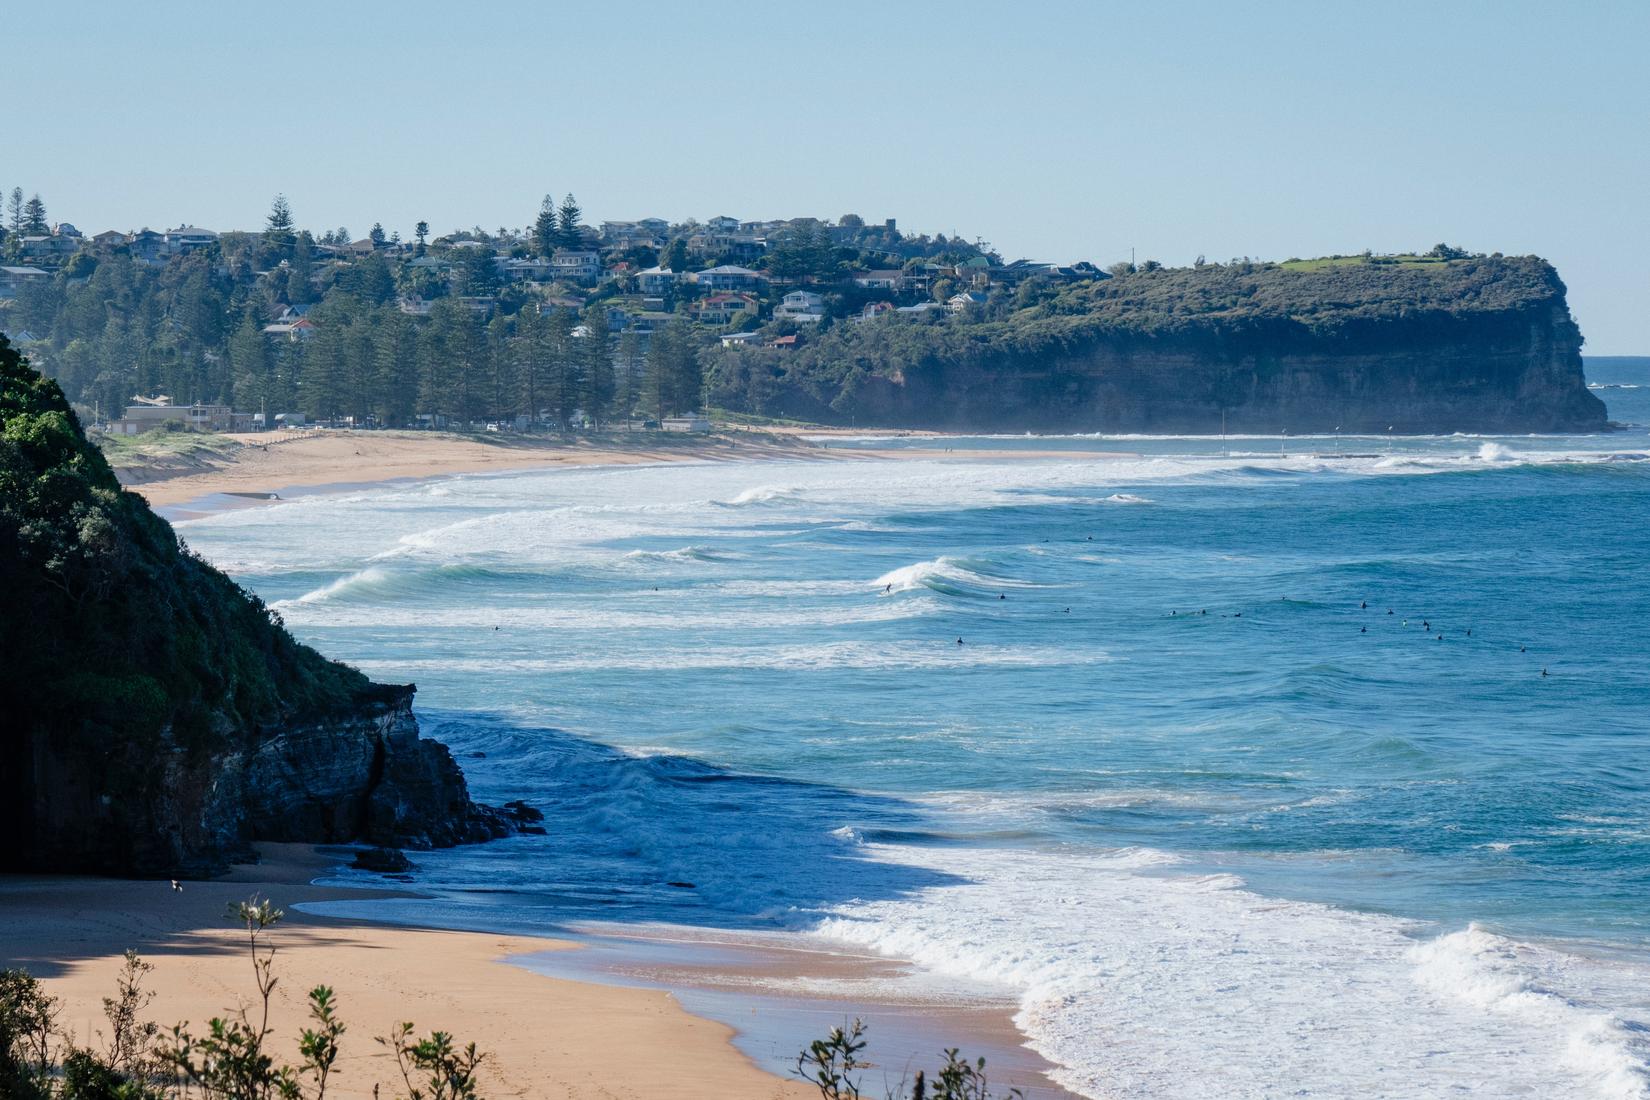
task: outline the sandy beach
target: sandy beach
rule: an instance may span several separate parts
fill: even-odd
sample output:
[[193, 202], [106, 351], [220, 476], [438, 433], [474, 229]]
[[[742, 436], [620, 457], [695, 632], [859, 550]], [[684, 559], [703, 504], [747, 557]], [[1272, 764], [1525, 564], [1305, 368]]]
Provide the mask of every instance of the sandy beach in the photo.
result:
[[226, 907], [257, 893], [288, 912], [271, 935], [278, 978], [271, 1018], [283, 1054], [291, 1055], [295, 1035], [306, 1019], [304, 994], [317, 983], [333, 986], [346, 1024], [334, 1096], [370, 1098], [374, 1083], [389, 1086], [395, 1073], [391, 1057], [373, 1040], [401, 1020], [416, 1022], [421, 1034], [440, 1028], [489, 1052], [483, 1095], [512, 1097], [805, 1097], [812, 1093], [800, 1083], [762, 1072], [730, 1044], [731, 1028], [689, 1014], [668, 993], [548, 978], [501, 960], [557, 947], [553, 940], [380, 926], [312, 917], [291, 909], [295, 903], [383, 894], [309, 886], [330, 864], [304, 845], [271, 845], [263, 862], [210, 882], [186, 882], [178, 893], [167, 883], [84, 878], [0, 877], [0, 967], [22, 967], [39, 977], [62, 1005], [59, 1023], [84, 1045], [106, 1030], [101, 999], [112, 994], [123, 951], [130, 947], [155, 966], [146, 983], [156, 995], [146, 1015], [164, 1026], [187, 1019], [201, 1031], [209, 1017], [226, 1014], [255, 992], [244, 932], [228, 923]]
[[120, 480], [157, 507], [178, 506], [215, 493], [257, 494], [476, 473], [488, 473], [553, 466], [628, 465], [682, 461], [719, 461], [831, 456], [830, 452], [791, 432], [727, 432], [709, 436], [671, 436], [655, 432], [631, 436], [615, 433], [570, 441], [509, 435], [471, 436], [432, 432], [368, 431], [318, 431], [219, 436], [235, 445], [225, 450], [151, 457], [122, 455], [115, 467]]
[[214, 442], [228, 441], [228, 447], [159, 455], [121, 454], [112, 458], [119, 480], [158, 508], [175, 510], [218, 493], [270, 499], [272, 495], [349, 489], [375, 483], [553, 467], [729, 461], [911, 459], [966, 461], [1128, 457], [1122, 454], [1089, 451], [950, 449], [938, 433], [915, 431], [887, 432], [889, 438], [933, 440], [932, 446], [871, 447], [861, 444], [850, 449], [831, 446], [832, 436], [864, 440], [869, 433], [844, 429], [783, 427], [721, 430], [709, 436], [610, 433], [571, 440], [542, 437], [394, 431], [324, 431], [214, 436]]

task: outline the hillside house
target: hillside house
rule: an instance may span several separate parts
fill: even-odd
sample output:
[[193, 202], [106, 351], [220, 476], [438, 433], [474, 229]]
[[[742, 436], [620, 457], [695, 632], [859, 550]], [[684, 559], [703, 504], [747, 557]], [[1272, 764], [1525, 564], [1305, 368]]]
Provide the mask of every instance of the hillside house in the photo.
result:
[[602, 272], [601, 256], [597, 251], [586, 249], [557, 249], [553, 254], [550, 261], [552, 278], [575, 282], [589, 282], [598, 279]]
[[0, 298], [13, 298], [21, 287], [32, 281], [50, 279], [50, 274], [45, 270], [31, 266], [0, 266]]
[[898, 269], [866, 271], [853, 277], [853, 283], [862, 288], [897, 292], [903, 289], [905, 285], [904, 271]]
[[819, 322], [825, 315], [825, 300], [822, 294], [804, 290], [793, 290], [785, 295], [780, 304], [774, 311], [775, 320], [785, 319], [800, 323], [810, 324]]
[[21, 240], [21, 255], [24, 260], [36, 263], [55, 264], [78, 250], [82, 241], [77, 237], [63, 237], [52, 235], [24, 236]]
[[166, 252], [173, 255], [184, 255], [208, 246], [216, 242], [219, 235], [213, 231], [193, 226], [186, 225], [166, 231], [163, 240]]
[[690, 312], [698, 323], [716, 326], [726, 326], [743, 316], [756, 316], [760, 308], [759, 300], [752, 294], [739, 292], [717, 292], [697, 301], [690, 306]]
[[316, 323], [300, 316], [297, 320], [279, 321], [266, 325], [262, 330], [263, 334], [277, 340], [285, 340], [289, 342], [297, 342], [311, 338], [316, 330]]
[[672, 290], [681, 276], [669, 269], [656, 266], [636, 273], [637, 289], [645, 296], [661, 298]]
[[946, 310], [953, 314], [959, 314], [974, 306], [983, 306], [986, 301], [986, 295], [976, 291], [969, 291], [956, 293], [946, 301]]
[[766, 276], [759, 272], [747, 268], [734, 265], [723, 265], [706, 269], [697, 273], [695, 280], [702, 289], [711, 291], [726, 290], [760, 292], [764, 283], [768, 281]]

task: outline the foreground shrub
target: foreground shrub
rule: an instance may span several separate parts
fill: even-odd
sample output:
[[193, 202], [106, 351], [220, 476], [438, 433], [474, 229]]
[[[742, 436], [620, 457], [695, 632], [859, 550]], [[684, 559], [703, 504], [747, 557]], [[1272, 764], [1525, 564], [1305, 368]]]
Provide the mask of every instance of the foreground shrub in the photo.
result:
[[[201, 1035], [182, 1022], [165, 1032], [142, 1015], [154, 995], [142, 985], [152, 966], [128, 950], [115, 995], [102, 1001], [109, 1028], [101, 1050], [80, 1047], [56, 1025], [58, 1005], [32, 976], [20, 970], [0, 971], [0, 1100], [324, 1100], [336, 1069], [340, 1038], [345, 1032], [333, 989], [321, 984], [308, 991], [309, 1024], [298, 1035], [299, 1062], [279, 1063], [269, 1052], [271, 998], [279, 980], [273, 968], [276, 949], [266, 935], [284, 916], [266, 900], [253, 899], [231, 907], [230, 916], [245, 928], [247, 949], [258, 997], [231, 1016], [212, 1018]], [[377, 1041], [393, 1050], [405, 1090], [396, 1100], [481, 1100], [475, 1072], [487, 1056], [471, 1043], [460, 1049], [449, 1034], [438, 1031], [417, 1039], [413, 1023], [401, 1023]]]

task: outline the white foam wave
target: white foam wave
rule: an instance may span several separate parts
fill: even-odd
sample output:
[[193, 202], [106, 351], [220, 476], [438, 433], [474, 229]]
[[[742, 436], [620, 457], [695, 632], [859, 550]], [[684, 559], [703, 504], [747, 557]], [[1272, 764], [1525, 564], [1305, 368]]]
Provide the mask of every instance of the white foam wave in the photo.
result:
[[365, 588], [381, 584], [389, 580], [391, 575], [388, 570], [377, 566], [370, 566], [359, 571], [348, 574], [290, 600], [276, 601], [270, 605], [273, 610], [284, 611], [291, 608], [318, 603]]
[[916, 563], [889, 571], [869, 583], [871, 587], [890, 594], [924, 588], [955, 594], [977, 590], [994, 590], [1005, 587], [1025, 588], [1040, 587], [1032, 583], [987, 573], [989, 567], [965, 558], [943, 556], [936, 559]]
[[1176, 872], [1174, 856], [1137, 849], [1108, 853], [938, 849], [866, 845], [865, 852], [891, 861], [934, 868], [970, 880], [971, 885], [930, 888], [909, 899], [846, 904], [820, 925], [820, 934], [957, 977], [1010, 985], [1022, 991], [1018, 1023], [1041, 1053], [1060, 1066], [1060, 1083], [1086, 1096], [1195, 1100], [1289, 1095], [1442, 1097], [1459, 1095], [1595, 1097], [1622, 1100], [1645, 1098], [1646, 1037], [1631, 1020], [1563, 989], [1606, 991], [1628, 1005], [1650, 973], [1517, 944], [1474, 930], [1416, 946], [1417, 927], [1396, 919], [1253, 895], [1235, 876]]
[[765, 669], [796, 671], [825, 669], [902, 670], [996, 667], [1062, 667], [1101, 664], [1111, 659], [1102, 652], [1075, 653], [1057, 648], [957, 644], [948, 638], [931, 642], [843, 642], [755, 647], [648, 648], [637, 650], [612, 649], [533, 657], [499, 656], [468, 658], [442, 657], [354, 661], [364, 671], [391, 676], [409, 676], [416, 672], [485, 674], [555, 672], [586, 669], [651, 671], [658, 670]]
[[1147, 498], [1128, 493], [1115, 493], [1105, 498], [1106, 503], [1121, 504], [1148, 504], [1153, 502]]
[[723, 503], [728, 506], [740, 506], [765, 503], [793, 499], [800, 495], [800, 490], [795, 487], [767, 485], [750, 488], [739, 493], [731, 499]]
[[694, 545], [665, 551], [635, 550], [623, 555], [629, 561], [677, 563], [692, 562], [702, 563], [728, 560], [727, 555], [719, 553], [707, 547]]

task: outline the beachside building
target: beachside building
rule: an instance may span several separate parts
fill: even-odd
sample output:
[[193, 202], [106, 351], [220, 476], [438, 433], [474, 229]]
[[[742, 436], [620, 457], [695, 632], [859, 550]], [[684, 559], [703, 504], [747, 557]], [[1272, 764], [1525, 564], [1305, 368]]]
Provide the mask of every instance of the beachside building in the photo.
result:
[[228, 431], [234, 426], [234, 413], [229, 405], [206, 405], [174, 406], [169, 397], [162, 396], [153, 398], [133, 398], [136, 403], [126, 407], [123, 416], [110, 426], [114, 434], [137, 435], [172, 422], [192, 429], [206, 431]]
[[662, 429], [667, 432], [694, 433], [709, 433], [712, 429], [712, 425], [708, 419], [698, 414], [689, 414], [684, 416], [666, 417], [661, 422]]

